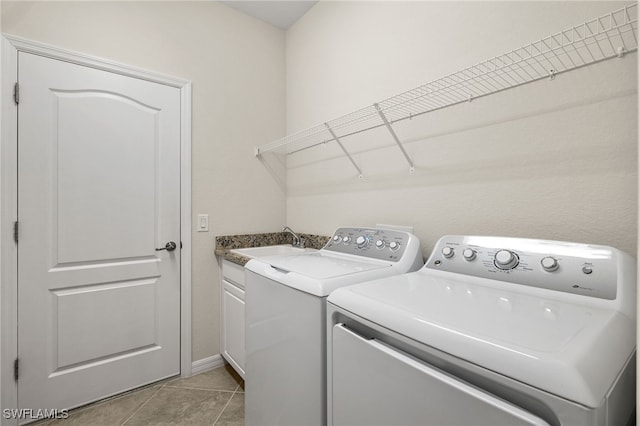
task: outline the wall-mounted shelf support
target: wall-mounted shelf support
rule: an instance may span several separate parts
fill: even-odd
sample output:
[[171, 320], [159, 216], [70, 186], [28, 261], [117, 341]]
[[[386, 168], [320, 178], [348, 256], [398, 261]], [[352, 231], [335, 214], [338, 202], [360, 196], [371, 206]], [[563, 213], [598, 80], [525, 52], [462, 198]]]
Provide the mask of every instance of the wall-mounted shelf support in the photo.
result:
[[355, 162], [352, 157], [342, 144], [340, 140], [331, 128], [328, 123], [324, 123], [327, 129], [331, 135], [333, 139], [337, 143], [348, 158], [354, 167], [358, 172], [359, 178], [362, 179], [363, 175], [361, 170]]
[[[622, 58], [638, 50], [638, 2], [626, 6], [541, 39], [432, 81], [415, 88], [324, 123], [256, 147], [256, 157], [268, 152], [280, 152], [288, 155], [324, 144], [332, 140], [336, 140], [361, 176], [360, 169], [341, 143], [347, 137], [384, 126], [389, 130], [413, 171], [414, 166], [391, 125], [432, 112], [468, 102], [526, 84], [545, 79], [553, 80], [560, 74], [614, 58]], [[327, 130], [332, 135], [327, 139]]]
[[374, 106], [381, 118], [384, 124], [387, 128], [391, 134], [394, 140], [404, 156], [409, 165], [409, 170], [412, 174], [415, 170], [414, 164], [406, 151], [402, 145], [398, 137], [381, 109], [377, 103], [375, 103]]

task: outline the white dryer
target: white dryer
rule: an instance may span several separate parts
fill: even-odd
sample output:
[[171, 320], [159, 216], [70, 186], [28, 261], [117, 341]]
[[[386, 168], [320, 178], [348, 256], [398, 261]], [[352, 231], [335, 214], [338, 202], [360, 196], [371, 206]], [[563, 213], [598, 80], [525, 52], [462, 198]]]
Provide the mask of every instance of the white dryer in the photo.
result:
[[326, 425], [326, 297], [335, 289], [360, 282], [417, 270], [423, 265], [419, 239], [412, 234], [400, 231], [371, 228], [339, 228], [325, 247], [317, 252], [258, 258], [247, 263], [245, 279], [246, 291], [246, 354], [245, 421], [246, 425]]
[[635, 406], [636, 288], [635, 259], [611, 247], [513, 238], [446, 236], [441, 238], [425, 266], [420, 271], [365, 283], [337, 290], [328, 298], [328, 423], [334, 425], [453, 425], [457, 426], [544, 425], [618, 426], [627, 424]]

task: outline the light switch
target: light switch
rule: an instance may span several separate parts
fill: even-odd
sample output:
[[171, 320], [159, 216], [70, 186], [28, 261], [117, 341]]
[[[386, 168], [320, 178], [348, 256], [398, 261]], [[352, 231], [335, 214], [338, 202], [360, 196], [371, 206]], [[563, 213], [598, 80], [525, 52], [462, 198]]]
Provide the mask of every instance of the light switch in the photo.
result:
[[199, 214], [197, 217], [197, 231], [200, 232], [208, 232], [209, 230], [209, 218], [208, 214]]

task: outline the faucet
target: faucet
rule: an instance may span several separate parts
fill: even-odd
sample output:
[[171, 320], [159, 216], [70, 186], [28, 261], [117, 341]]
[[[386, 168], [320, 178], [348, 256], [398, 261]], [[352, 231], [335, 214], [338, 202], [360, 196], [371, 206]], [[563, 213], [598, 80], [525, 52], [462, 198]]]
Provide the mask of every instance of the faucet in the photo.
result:
[[304, 239], [299, 237], [290, 227], [286, 226], [282, 229], [282, 232], [287, 232], [291, 234], [292, 234], [293, 238], [292, 246], [295, 247], [305, 248], [305, 241]]

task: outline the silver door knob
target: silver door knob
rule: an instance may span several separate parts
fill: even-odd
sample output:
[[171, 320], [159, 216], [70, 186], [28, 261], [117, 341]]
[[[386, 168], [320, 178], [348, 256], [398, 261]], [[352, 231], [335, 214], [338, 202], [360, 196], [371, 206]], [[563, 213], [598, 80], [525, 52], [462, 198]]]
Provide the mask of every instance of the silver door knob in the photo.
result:
[[159, 251], [166, 250], [170, 252], [170, 251], [174, 251], [177, 247], [176, 243], [172, 241], [170, 241], [166, 243], [165, 247], [161, 248], [156, 248], [155, 251]]

